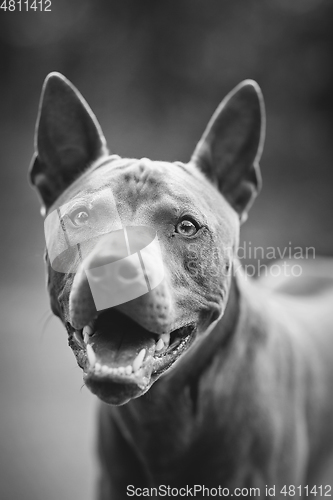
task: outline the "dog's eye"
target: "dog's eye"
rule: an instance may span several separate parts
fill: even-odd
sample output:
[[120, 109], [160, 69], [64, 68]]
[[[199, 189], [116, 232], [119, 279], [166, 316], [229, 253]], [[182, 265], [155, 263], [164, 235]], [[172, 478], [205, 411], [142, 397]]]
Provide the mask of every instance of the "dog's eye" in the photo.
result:
[[188, 236], [192, 236], [196, 233], [198, 229], [194, 223], [189, 220], [185, 219], [184, 219], [176, 225], [176, 232], [183, 235]]
[[83, 210], [77, 210], [71, 217], [71, 219], [74, 225], [77, 226], [81, 226], [85, 225], [88, 221], [89, 219], [89, 215], [87, 211]]

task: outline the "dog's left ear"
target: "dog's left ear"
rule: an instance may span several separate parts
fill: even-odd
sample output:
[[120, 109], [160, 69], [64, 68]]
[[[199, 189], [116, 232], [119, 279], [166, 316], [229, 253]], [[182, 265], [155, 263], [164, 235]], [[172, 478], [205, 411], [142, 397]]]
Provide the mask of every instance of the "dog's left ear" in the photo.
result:
[[239, 215], [242, 222], [246, 220], [248, 211], [261, 187], [261, 177], [258, 163], [262, 152], [265, 132], [265, 115], [263, 98], [259, 86], [253, 80], [246, 80], [240, 84], [230, 93], [226, 97], [215, 112], [193, 154], [191, 161], [211, 179]]
[[30, 169], [30, 180], [37, 189], [47, 210], [59, 196], [77, 177], [84, 172], [91, 163], [100, 157], [108, 153], [106, 142], [100, 127], [92, 111], [82, 96], [72, 84], [62, 75], [58, 73], [52, 73], [47, 76], [43, 86], [36, 127], [35, 140], [35, 152]]

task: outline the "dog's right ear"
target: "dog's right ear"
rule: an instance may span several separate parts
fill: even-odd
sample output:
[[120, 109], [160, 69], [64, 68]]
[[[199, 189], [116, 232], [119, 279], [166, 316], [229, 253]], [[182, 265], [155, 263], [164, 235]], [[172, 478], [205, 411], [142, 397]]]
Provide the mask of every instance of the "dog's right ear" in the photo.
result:
[[261, 178], [259, 166], [259, 161], [263, 147], [265, 131], [265, 117], [264, 102], [259, 86], [253, 80], [245, 80], [226, 96], [211, 119], [202, 137], [195, 150], [191, 160], [217, 187], [238, 214], [241, 221], [246, 220], [248, 211], [261, 187]]
[[90, 164], [101, 156], [108, 154], [106, 142], [101, 129], [92, 111], [80, 93], [63, 75], [53, 72], [48, 75], [44, 83], [41, 96], [35, 134], [35, 153], [30, 166], [30, 181], [37, 189], [42, 199], [45, 208], [48, 209], [65, 189], [81, 174], [85, 171]]

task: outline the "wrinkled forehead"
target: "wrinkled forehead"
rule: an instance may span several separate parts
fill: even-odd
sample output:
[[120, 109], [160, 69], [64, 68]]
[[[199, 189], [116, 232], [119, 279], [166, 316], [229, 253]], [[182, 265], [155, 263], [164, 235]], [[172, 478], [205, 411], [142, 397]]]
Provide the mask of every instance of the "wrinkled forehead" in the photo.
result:
[[94, 165], [67, 189], [65, 193], [59, 198], [51, 210], [83, 196], [87, 198], [101, 196], [103, 192], [108, 193], [107, 198], [111, 196], [116, 203], [123, 203], [137, 207], [141, 204], [150, 204], [161, 209], [196, 209], [205, 219], [211, 213], [216, 213], [216, 204], [221, 203], [228, 214], [229, 206], [215, 188], [194, 166], [183, 164], [179, 162], [173, 163], [158, 161], [153, 161], [146, 158], [138, 159], [126, 159], [114, 155], [99, 161]]
[[141, 198], [158, 200], [160, 198], [164, 200], [170, 199], [183, 204], [205, 204], [206, 197], [202, 197], [203, 188], [212, 196], [221, 197], [213, 187], [195, 168], [178, 162], [174, 163], [150, 160], [146, 158], [136, 159], [119, 158], [118, 156], [110, 156], [94, 165], [67, 189], [52, 208], [56, 208], [67, 201], [83, 194], [88, 195], [110, 188], [115, 199], [126, 198], [129, 202], [133, 199]]

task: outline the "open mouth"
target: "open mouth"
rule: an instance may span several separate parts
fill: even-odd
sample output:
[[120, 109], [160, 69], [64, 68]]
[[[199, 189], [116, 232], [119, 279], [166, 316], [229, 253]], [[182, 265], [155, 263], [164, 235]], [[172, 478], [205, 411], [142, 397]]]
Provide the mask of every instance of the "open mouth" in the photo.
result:
[[195, 324], [191, 323], [183, 326], [169, 333], [161, 334], [150, 332], [120, 312], [112, 308], [100, 313], [96, 319], [88, 324], [81, 330], [75, 330], [68, 325], [70, 336], [70, 344], [76, 355], [79, 365], [84, 369], [84, 380], [90, 390], [104, 401], [111, 404], [123, 404], [133, 397], [137, 397], [147, 391], [156, 378], [169, 368], [189, 346], [194, 338]]

